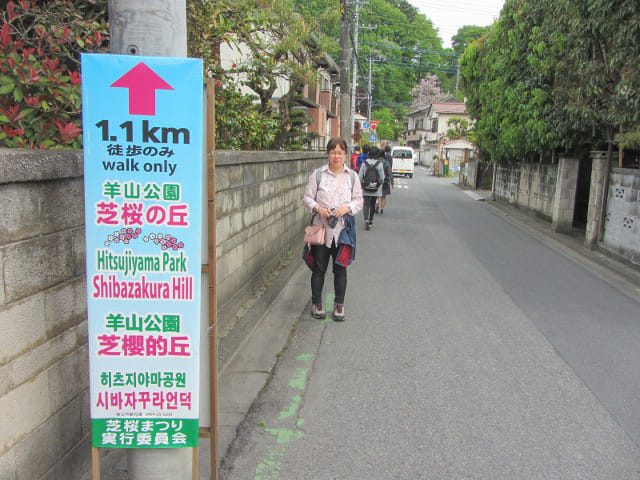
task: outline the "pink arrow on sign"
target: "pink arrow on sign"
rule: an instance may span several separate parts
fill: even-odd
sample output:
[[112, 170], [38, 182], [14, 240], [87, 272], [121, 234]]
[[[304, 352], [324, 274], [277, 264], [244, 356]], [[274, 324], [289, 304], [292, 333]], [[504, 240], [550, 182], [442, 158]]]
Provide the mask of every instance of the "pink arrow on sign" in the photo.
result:
[[142, 61], [109, 86], [114, 87], [129, 88], [129, 114], [136, 115], [155, 115], [155, 94], [157, 89], [173, 90], [173, 88], [152, 70]]

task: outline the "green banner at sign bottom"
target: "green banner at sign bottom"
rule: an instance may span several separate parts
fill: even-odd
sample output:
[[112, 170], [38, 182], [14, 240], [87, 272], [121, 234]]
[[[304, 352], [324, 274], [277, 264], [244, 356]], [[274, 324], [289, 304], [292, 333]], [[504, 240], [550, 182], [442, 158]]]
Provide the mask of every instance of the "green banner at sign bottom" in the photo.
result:
[[198, 447], [199, 423], [198, 419], [153, 418], [149, 419], [131, 417], [133, 418], [118, 418], [92, 419], [92, 446], [104, 448], [167, 448]]

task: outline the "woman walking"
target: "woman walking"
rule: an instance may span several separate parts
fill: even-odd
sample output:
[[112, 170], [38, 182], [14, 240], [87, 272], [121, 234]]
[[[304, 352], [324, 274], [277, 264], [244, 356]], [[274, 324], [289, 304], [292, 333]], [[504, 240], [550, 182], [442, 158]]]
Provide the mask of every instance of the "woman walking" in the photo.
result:
[[[382, 191], [382, 196], [379, 200], [380, 214], [383, 214], [384, 209], [386, 206], [386, 197], [391, 194], [391, 189], [394, 188], [394, 181], [391, 164], [392, 160], [390, 153], [390, 147], [386, 146], [384, 150], [383, 160], [385, 177], [383, 184]], [[376, 208], [376, 214], [378, 211]]]
[[322, 298], [325, 275], [330, 258], [334, 258], [333, 267], [335, 298], [332, 318], [337, 321], [345, 321], [344, 301], [347, 283], [347, 266], [351, 261], [355, 245], [355, 220], [353, 216], [362, 209], [363, 199], [361, 187], [356, 174], [344, 165], [347, 157], [347, 143], [341, 138], [332, 138], [327, 145], [328, 163], [314, 171], [310, 176], [305, 191], [303, 200], [304, 204], [313, 214], [312, 224], [316, 225], [325, 224], [325, 240], [323, 245], [311, 245], [311, 253], [313, 260], [311, 282], [312, 304], [312, 317], [320, 319], [326, 318]]
[[363, 188], [364, 202], [363, 210], [365, 222], [365, 230], [369, 230], [373, 223], [373, 219], [377, 200], [382, 196], [382, 186], [385, 180], [385, 176], [383, 162], [383, 152], [376, 147], [371, 147], [367, 160], [363, 162], [359, 171], [359, 176], [361, 184], [371, 184], [370, 176], [377, 172], [376, 181], [378, 185], [376, 190], [372, 190], [367, 188]]

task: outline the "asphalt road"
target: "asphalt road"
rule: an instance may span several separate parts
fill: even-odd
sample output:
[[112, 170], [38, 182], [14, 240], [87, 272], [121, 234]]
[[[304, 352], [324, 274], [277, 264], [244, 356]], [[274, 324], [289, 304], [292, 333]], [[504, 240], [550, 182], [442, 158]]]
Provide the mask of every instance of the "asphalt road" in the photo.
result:
[[[577, 258], [550, 246], [531, 231], [521, 229], [485, 202], [475, 201], [448, 180], [433, 178], [420, 168], [413, 179], [398, 179], [384, 214], [376, 217], [371, 231], [366, 232], [359, 217], [357, 259], [350, 268], [346, 304], [346, 323], [312, 320], [307, 310], [298, 321], [269, 381], [252, 406], [219, 469], [221, 479], [439, 479], [593, 479], [640, 479], [640, 318], [635, 284], [617, 288], [616, 283]], [[332, 301], [332, 276], [328, 274], [325, 290], [327, 307]], [[309, 296], [308, 285], [303, 285], [298, 295]]]

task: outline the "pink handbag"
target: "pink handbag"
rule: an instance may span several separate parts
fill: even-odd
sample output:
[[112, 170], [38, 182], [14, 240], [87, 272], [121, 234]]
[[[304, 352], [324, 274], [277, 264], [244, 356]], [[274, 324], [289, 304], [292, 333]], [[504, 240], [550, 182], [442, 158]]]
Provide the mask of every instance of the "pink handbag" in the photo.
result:
[[324, 223], [320, 225], [310, 225], [305, 227], [304, 238], [304, 243], [308, 245], [320, 245], [324, 244], [325, 238], [325, 227]]
[[[325, 241], [325, 229], [324, 219], [322, 225], [310, 225], [305, 227], [304, 238], [304, 242], [307, 246], [316, 245], [323, 245]], [[337, 186], [331, 201], [330, 204], [332, 204], [343, 181], [345, 177], [343, 176]], [[312, 223], [313, 221], [313, 217], [315, 214], [312, 217]]]

